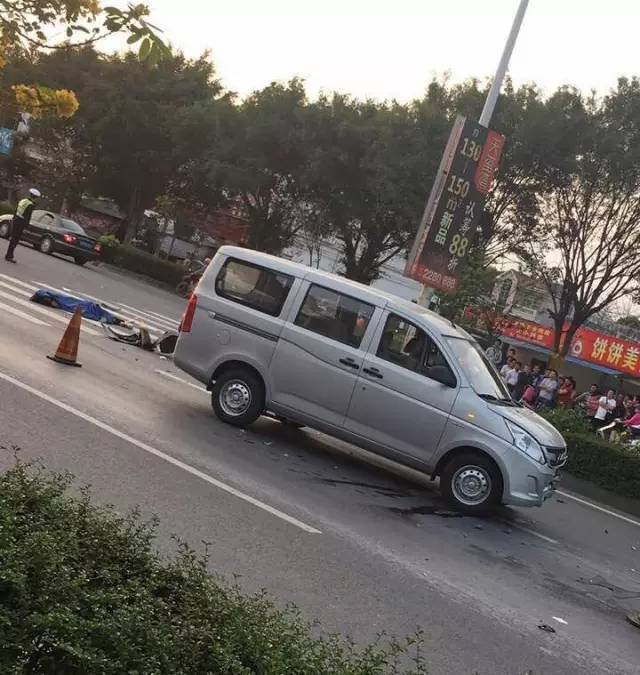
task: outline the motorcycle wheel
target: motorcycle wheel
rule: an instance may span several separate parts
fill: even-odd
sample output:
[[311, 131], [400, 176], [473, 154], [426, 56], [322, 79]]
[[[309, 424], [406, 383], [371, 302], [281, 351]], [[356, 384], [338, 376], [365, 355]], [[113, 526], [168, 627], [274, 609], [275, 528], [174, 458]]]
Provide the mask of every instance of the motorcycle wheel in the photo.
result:
[[189, 294], [191, 285], [184, 281], [177, 283], [176, 292], [182, 297], [187, 297]]

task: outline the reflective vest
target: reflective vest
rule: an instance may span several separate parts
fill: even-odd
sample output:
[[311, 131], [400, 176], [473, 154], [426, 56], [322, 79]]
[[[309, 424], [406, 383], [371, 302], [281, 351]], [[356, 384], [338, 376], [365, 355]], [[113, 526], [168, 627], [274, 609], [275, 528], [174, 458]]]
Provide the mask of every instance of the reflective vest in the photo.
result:
[[16, 217], [24, 219], [25, 217], [25, 212], [27, 211], [28, 207], [34, 205], [34, 202], [27, 198], [24, 198], [19, 202], [15, 213]]

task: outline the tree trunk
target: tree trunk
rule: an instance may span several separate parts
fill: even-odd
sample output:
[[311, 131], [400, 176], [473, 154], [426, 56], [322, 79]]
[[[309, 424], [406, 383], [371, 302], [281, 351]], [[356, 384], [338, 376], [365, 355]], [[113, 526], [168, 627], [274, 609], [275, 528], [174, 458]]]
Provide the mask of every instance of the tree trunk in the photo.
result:
[[141, 202], [141, 192], [138, 184], [133, 187], [130, 197], [129, 207], [127, 217], [127, 222], [126, 229], [124, 233], [124, 243], [129, 245], [133, 239], [134, 239], [143, 216], [143, 208]]

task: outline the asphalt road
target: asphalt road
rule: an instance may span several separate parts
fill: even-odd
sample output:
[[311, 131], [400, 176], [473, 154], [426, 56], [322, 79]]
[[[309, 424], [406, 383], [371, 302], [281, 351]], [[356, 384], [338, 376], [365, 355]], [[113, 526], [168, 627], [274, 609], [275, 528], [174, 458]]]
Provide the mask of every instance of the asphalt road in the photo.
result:
[[[326, 631], [340, 631], [364, 642], [384, 631], [402, 635], [423, 627], [430, 672], [438, 674], [595, 673], [637, 673], [640, 662], [640, 632], [623, 620], [628, 610], [640, 611], [640, 518], [579, 502], [567, 491], [538, 510], [505, 508], [489, 520], [448, 516], [433, 485], [417, 475], [312, 431], [294, 431], [265, 418], [245, 433], [221, 424], [212, 414], [206, 392], [160, 357], [107, 339], [96, 326], [85, 320], [80, 349], [81, 369], [63, 367], [44, 358], [56, 348], [67, 318], [54, 310], [41, 310], [27, 301], [34, 288], [44, 286], [99, 298], [144, 321], [156, 334], [178, 321], [184, 301], [151, 285], [100, 268], [82, 267], [20, 247], [16, 266], [0, 263], [0, 446], [20, 446], [23, 458], [41, 457], [52, 470], [72, 470], [80, 484], [90, 483], [98, 500], [115, 504], [122, 511], [136, 504], [161, 518], [160, 548], [172, 551], [172, 532], [192, 543], [211, 542], [211, 567], [231, 579], [234, 574], [248, 591], [267, 589], [281, 603], [294, 602]], [[8, 466], [13, 459], [9, 451], [0, 454], [0, 466]], [[552, 625], [556, 633], [542, 632], [540, 624]]]

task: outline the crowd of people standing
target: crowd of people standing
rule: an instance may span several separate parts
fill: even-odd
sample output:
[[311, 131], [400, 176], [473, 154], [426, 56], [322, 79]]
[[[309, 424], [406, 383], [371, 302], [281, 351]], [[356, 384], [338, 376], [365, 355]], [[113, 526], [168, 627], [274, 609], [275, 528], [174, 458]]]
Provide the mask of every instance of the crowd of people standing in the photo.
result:
[[587, 391], [580, 394], [577, 390], [575, 378], [568, 376], [561, 376], [554, 368], [549, 368], [544, 371], [539, 364], [523, 365], [516, 357], [515, 349], [511, 348], [507, 353], [507, 357], [499, 372], [513, 399], [527, 407], [538, 410], [558, 408], [575, 409], [585, 416], [590, 422], [595, 431], [616, 424], [626, 428], [634, 435], [640, 436], [640, 395], [631, 396], [611, 389], [605, 392], [593, 383]]

